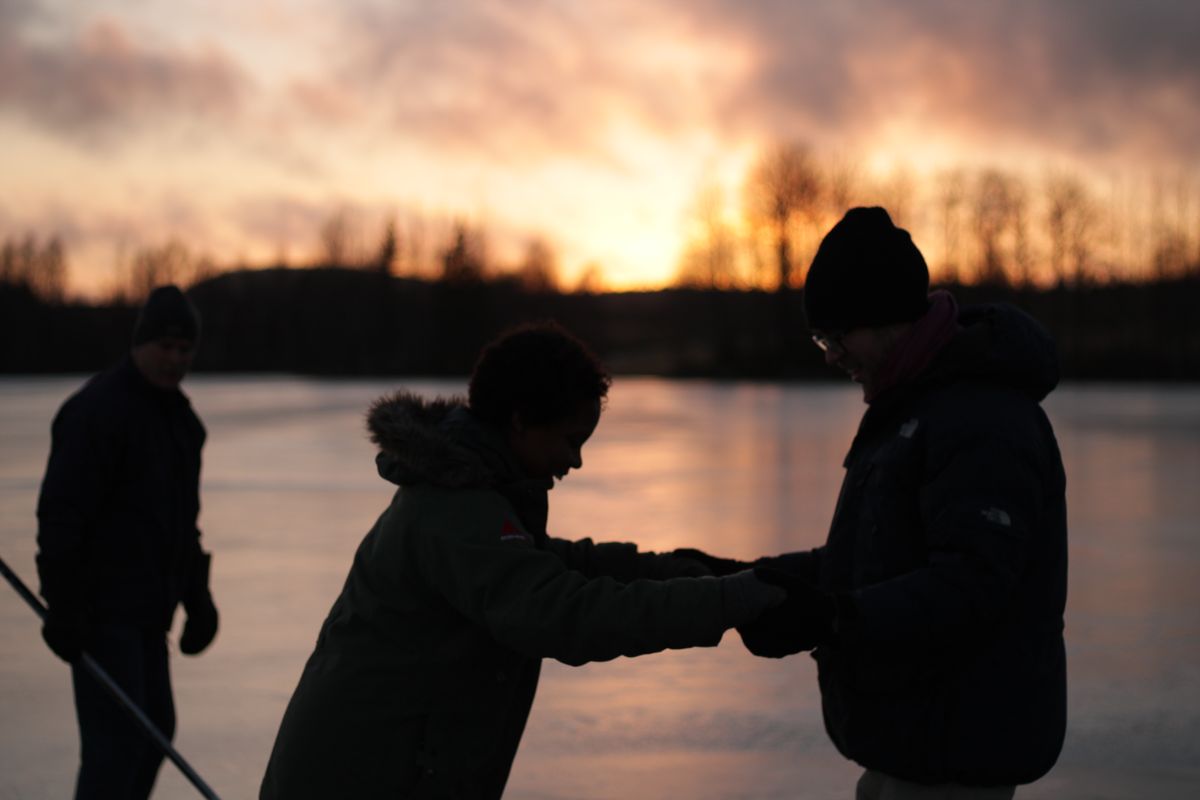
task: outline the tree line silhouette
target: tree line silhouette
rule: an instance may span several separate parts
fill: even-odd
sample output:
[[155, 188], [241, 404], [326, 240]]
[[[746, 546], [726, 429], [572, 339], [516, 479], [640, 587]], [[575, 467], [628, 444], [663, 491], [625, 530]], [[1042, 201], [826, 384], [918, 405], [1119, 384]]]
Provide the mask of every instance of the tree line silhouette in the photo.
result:
[[[587, 293], [532, 289], [512, 277], [466, 282], [395, 277], [382, 272], [329, 267], [304, 269], [278, 268], [219, 273], [192, 286], [188, 292], [203, 316], [203, 335], [195, 366], [198, 371], [356, 376], [384, 375], [459, 376], [467, 374], [480, 347], [505, 328], [524, 321], [555, 318], [592, 344], [616, 373], [686, 377], [769, 379], [832, 378], [817, 349], [805, 341], [801, 291], [674, 288], [643, 292]], [[1010, 301], [1037, 316], [1057, 338], [1066, 379], [1200, 380], [1200, 328], [1193, 319], [1200, 302], [1200, 278], [1183, 277], [1158, 281], [1040, 289], [984, 284], [946, 284], [963, 303]], [[90, 372], [111, 363], [127, 351], [138, 307], [136, 302], [48, 303], [25, 284], [0, 283], [0, 373]]]
[[[910, 229], [928, 261], [935, 280], [951, 284], [1006, 285], [1018, 289], [1171, 280], [1200, 274], [1200, 175], [1184, 170], [1132, 173], [1077, 172], [1064, 168], [953, 167], [919, 176], [903, 164], [881, 173], [852, 158], [820, 153], [802, 141], [781, 141], [762, 149], [736, 187], [708, 178], [697, 187], [686, 217], [673, 285], [687, 288], [785, 291], [799, 287], [823, 233], [852, 205], [883, 205], [901, 227]], [[595, 292], [604, 288], [603, 265], [586, 264], [567, 285], [552, 238], [537, 233], [498, 249], [484, 224], [416, 210], [390, 211], [377, 220], [360, 208], [343, 204], [312, 228], [312, 253], [295, 261], [282, 246], [271, 266], [344, 267], [408, 278], [458, 283], [505, 278], [517, 280], [529, 289]], [[154, 286], [170, 281], [189, 286], [219, 273], [263, 265], [239, 264], [225, 267], [174, 237], [158, 244], [118, 249], [104, 301], [134, 301]], [[41, 242], [29, 234], [0, 242], [0, 283], [24, 283], [47, 302], [59, 302], [67, 295], [67, 250], [60, 235]]]
[[205, 317], [205, 334], [196, 367], [216, 371], [278, 371], [331, 375], [402, 374], [461, 375], [481, 345], [506, 326], [533, 318], [559, 318], [591, 342], [619, 371], [688, 376], [786, 378], [830, 375], [804, 337], [800, 285], [821, 236], [850, 205], [884, 205], [900, 225], [911, 228], [926, 255], [936, 284], [952, 288], [964, 302], [1009, 301], [1034, 313], [1057, 336], [1068, 378], [1200, 379], [1200, 335], [1192, 321], [1200, 280], [1200, 188], [1185, 174], [1109, 182], [1104, 193], [1079, 174], [1049, 169], [1037, 177], [993, 167], [948, 169], [921, 182], [903, 167], [879, 178], [851, 160], [820, 156], [804, 143], [781, 142], [760, 152], [735, 193], [713, 181], [697, 189], [673, 286], [657, 291], [604, 293], [603, 269], [592, 264], [567, 287], [551, 240], [533, 235], [516, 258], [499, 259], [483, 225], [413, 213], [387, 216], [375, 237], [364, 214], [349, 207], [337, 208], [316, 232], [316, 251], [303, 268], [291, 267], [282, 253], [273, 268], [223, 268], [177, 239], [137, 249], [119, 259], [109, 295], [90, 304], [68, 299], [66, 248], [61, 238], [9, 237], [0, 242], [0, 369], [7, 373], [94, 370], [123, 352], [141, 300], [156, 285], [171, 282], [187, 287]]

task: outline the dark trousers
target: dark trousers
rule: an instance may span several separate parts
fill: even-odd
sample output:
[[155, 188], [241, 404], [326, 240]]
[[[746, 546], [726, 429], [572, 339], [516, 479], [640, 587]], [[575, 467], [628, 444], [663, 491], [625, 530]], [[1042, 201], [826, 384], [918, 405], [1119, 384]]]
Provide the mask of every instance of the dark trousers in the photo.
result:
[[[72, 671], [76, 709], [81, 741], [81, 762], [75, 793], [76, 800], [145, 800], [150, 794], [164, 756], [112, 696], [81, 666], [73, 666]], [[122, 690], [133, 700], [168, 740], [174, 735], [175, 716], [169, 672], [165, 635], [162, 631], [146, 631], [133, 626], [103, 625], [90, 632], [85, 641], [85, 649]]]

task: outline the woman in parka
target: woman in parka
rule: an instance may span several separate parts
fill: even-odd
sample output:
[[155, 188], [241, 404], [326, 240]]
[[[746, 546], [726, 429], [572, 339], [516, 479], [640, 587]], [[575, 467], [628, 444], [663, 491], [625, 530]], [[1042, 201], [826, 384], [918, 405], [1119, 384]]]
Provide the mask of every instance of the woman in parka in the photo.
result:
[[509, 332], [483, 350], [470, 381], [468, 398], [427, 401], [404, 392], [378, 400], [368, 412], [368, 428], [380, 451], [376, 458], [379, 475], [401, 487], [359, 547], [343, 590], [329, 613], [284, 716], [260, 790], [262, 800], [431, 797], [500, 798], [533, 701], [542, 657], [574, 665], [677, 648], [717, 645], [726, 629], [748, 622], [783, 599], [783, 591], [759, 581], [748, 571], [712, 578], [701, 562], [671, 554], [640, 553], [634, 545], [561, 540], [546, 534], [548, 492], [556, 480], [582, 466], [581, 449], [597, 425], [611, 378], [582, 344], [558, 326], [550, 322]]

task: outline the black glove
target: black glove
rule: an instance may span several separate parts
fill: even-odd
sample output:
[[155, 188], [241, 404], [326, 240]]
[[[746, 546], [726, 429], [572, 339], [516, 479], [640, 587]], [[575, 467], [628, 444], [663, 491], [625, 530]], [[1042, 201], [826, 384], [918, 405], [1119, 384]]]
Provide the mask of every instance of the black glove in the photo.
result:
[[187, 655], [196, 655], [208, 647], [215, 637], [218, 629], [219, 617], [208, 586], [211, 561], [211, 554], [200, 553], [194, 566], [193, 573], [183, 600], [186, 614], [186, 619], [179, 643], [180, 651]]
[[722, 594], [722, 627], [726, 629], [745, 624], [760, 617], [766, 610], [777, 606], [786, 600], [787, 594], [785, 590], [760, 580], [751, 569], [716, 578], [720, 585]]
[[733, 559], [724, 558], [711, 555], [700, 550], [692, 548], [682, 548], [672, 551], [671, 555], [676, 558], [691, 560], [703, 566], [708, 571], [700, 574], [709, 574], [719, 577], [733, 574], [750, 568], [751, 564]]
[[769, 610], [753, 622], [740, 626], [738, 631], [747, 649], [755, 655], [773, 658], [780, 658], [817, 647], [833, 641], [837, 605], [832, 595], [817, 589], [802, 578], [767, 567], [756, 567], [753, 571], [760, 581], [787, 589], [788, 597], [781, 605]]
[[752, 567], [768, 567], [802, 578], [811, 584], [817, 583], [820, 566], [820, 549], [814, 550], [791, 552], [757, 559], [753, 562]]
[[81, 610], [70, 607], [66, 608], [51, 606], [45, 618], [41, 632], [44, 640], [49, 647], [59, 658], [68, 663], [74, 663], [81, 654], [84, 635], [84, 615]]
[[82, 651], [86, 625], [86, 612], [87, 604], [84, 592], [84, 573], [81, 561], [73, 551], [50, 556], [43, 552], [38, 554], [36, 558], [41, 585], [41, 593], [47, 603], [47, 613], [43, 622], [42, 637], [51, 650], [64, 661], [72, 663], [78, 659]]

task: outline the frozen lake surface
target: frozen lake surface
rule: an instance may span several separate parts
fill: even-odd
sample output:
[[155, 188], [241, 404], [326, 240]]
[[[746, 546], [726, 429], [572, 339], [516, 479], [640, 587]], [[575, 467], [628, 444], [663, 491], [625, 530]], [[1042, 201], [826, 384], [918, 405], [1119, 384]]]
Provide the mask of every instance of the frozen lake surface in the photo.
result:
[[[1200, 387], [1067, 385], [1047, 400], [1068, 472], [1071, 557], [1068, 616], [1069, 732], [1060, 764], [1042, 782], [1018, 791], [1018, 798], [1194, 798], [1200, 790]], [[223, 798], [254, 798], [281, 714], [360, 539], [389, 500], [393, 488], [377, 477], [361, 417], [371, 399], [402, 386], [428, 394], [462, 392], [460, 383], [398, 380], [349, 382], [199, 375], [184, 385], [209, 431], [203, 475], [201, 530], [214, 558], [213, 590], [223, 619], [214, 647], [198, 658], [171, 657], [178, 716], [177, 747]], [[744, 559], [823, 543], [841, 477], [841, 461], [863, 408], [856, 387], [618, 379], [598, 431], [584, 451], [585, 466], [551, 494], [551, 533], [561, 537], [632, 541], [654, 551], [689, 545]], [[732, 633], [720, 646], [571, 668], [549, 661], [507, 792], [507, 798], [850, 798], [860, 769], [837, 754], [822, 730], [813, 661], [804, 655], [773, 662], [751, 657]], [[78, 749], [68, 670], [42, 645], [35, 616], [5, 585], [0, 588], [0, 800], [70, 797]], [[0, 555], [34, 586], [35, 509], [54, 411], [82, 378], [0, 378]], [[169, 762], [162, 769], [155, 798], [198, 797]]]

